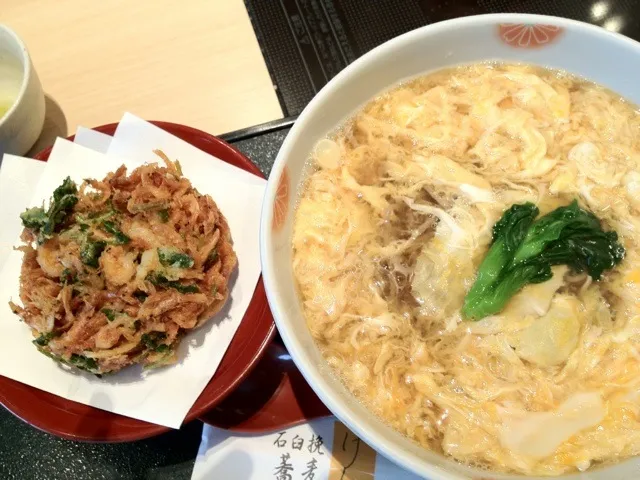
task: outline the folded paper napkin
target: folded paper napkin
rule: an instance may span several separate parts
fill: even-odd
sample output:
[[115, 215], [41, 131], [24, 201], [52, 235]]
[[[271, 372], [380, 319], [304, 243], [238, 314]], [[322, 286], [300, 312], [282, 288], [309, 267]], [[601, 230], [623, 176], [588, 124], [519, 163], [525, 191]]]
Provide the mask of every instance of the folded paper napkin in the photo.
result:
[[[18, 381], [74, 401], [120, 414], [173, 428], [179, 428], [188, 412], [216, 371], [248, 307], [260, 274], [259, 245], [259, 218], [266, 181], [217, 159], [157, 127], [130, 114], [125, 114], [113, 138], [87, 129], [79, 129], [76, 144], [60, 138], [56, 142], [47, 163], [6, 155], [0, 165], [0, 221], [3, 226], [0, 242], [0, 374]], [[19, 276], [22, 254], [11, 249], [17, 244], [21, 226], [18, 214], [29, 206], [40, 205], [51, 196], [54, 189], [69, 175], [78, 183], [85, 178], [100, 179], [123, 164], [132, 169], [144, 163], [161, 161], [152, 153], [153, 149], [161, 149], [172, 159], [180, 161], [184, 174], [200, 192], [211, 195], [227, 219], [232, 233], [239, 266], [231, 289], [228, 308], [201, 328], [186, 335], [181, 344], [178, 364], [145, 373], [136, 366], [100, 379], [83, 372], [69, 371], [40, 353], [31, 343], [33, 339], [29, 330], [11, 311], [8, 305], [9, 300], [19, 301]]]
[[0, 230], [0, 272], [5, 261], [11, 252], [22, 229], [20, 222], [7, 223], [8, 219], [17, 218], [29, 205], [33, 189], [38, 182], [46, 164], [41, 161], [7, 155], [0, 164], [0, 197], [1, 201], [0, 218], [3, 222], [3, 226]]
[[206, 425], [203, 430], [202, 440], [192, 475], [192, 480], [219, 479], [267, 480], [357, 480], [364, 479], [387, 480], [420, 480], [418, 476], [404, 470], [377, 453], [332, 416], [262, 435], [235, 434], [229, 431]]

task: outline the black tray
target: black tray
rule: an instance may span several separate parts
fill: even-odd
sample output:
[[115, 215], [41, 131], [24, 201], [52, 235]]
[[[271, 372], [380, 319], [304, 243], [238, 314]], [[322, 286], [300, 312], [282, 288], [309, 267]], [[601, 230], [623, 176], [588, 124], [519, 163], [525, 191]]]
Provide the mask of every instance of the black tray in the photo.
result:
[[348, 64], [371, 49], [396, 36], [424, 25], [458, 17], [490, 13], [530, 13], [558, 16], [592, 23], [640, 40], [640, 1], [636, 0], [272, 0], [245, 0], [248, 11], [285, 115], [298, 115], [319, 89]]

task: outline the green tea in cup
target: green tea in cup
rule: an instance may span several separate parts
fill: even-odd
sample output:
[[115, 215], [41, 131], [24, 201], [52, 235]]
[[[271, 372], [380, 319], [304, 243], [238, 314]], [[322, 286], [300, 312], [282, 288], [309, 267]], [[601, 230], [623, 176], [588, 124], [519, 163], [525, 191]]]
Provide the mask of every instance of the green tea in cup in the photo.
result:
[[0, 51], [0, 120], [8, 112], [18, 98], [23, 80], [23, 68], [19, 60]]

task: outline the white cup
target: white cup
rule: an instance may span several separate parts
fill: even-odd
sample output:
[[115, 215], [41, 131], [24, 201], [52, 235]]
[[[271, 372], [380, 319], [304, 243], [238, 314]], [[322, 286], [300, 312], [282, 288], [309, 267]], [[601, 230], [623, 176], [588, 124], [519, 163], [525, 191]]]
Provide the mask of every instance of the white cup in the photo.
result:
[[[23, 155], [33, 146], [40, 134], [43, 126], [45, 114], [45, 99], [41, 84], [25, 45], [15, 32], [0, 23], [0, 160], [4, 153]], [[9, 108], [3, 113], [3, 103]]]

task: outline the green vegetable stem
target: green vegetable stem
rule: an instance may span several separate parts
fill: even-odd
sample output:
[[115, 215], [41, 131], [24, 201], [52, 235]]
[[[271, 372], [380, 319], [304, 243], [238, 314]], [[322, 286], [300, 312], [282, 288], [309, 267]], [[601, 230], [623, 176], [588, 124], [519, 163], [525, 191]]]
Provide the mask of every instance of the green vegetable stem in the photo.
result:
[[530, 202], [520, 205], [514, 205], [507, 210], [493, 228], [493, 238], [491, 247], [480, 267], [474, 284], [465, 299], [463, 313], [468, 318], [472, 313], [477, 316], [478, 305], [485, 301], [491, 290], [513, 257], [515, 251], [518, 247], [539, 212], [538, 208]]

